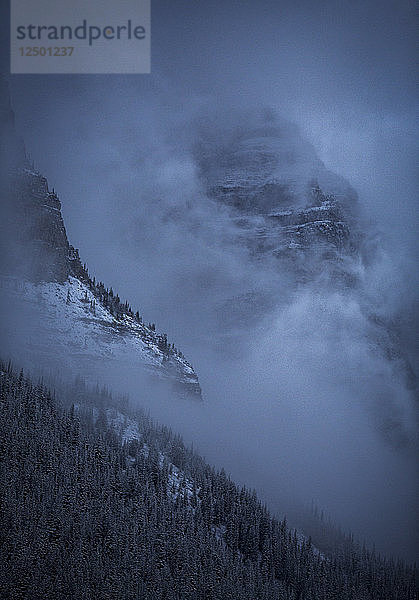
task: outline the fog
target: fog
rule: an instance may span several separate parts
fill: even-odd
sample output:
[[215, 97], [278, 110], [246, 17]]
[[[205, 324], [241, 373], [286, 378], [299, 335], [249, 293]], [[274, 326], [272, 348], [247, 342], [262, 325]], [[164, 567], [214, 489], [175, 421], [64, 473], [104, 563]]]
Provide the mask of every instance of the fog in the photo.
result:
[[[417, 362], [414, 332], [417, 328], [416, 212], [413, 47], [413, 24], [411, 4], [322, 2], [319, 8], [304, 2], [212, 3], [210, 8], [202, 4], [153, 2], [152, 74], [148, 76], [13, 76], [11, 84], [18, 126], [34, 163], [60, 195], [68, 236], [97, 279], [101, 279], [173, 340], [196, 368], [203, 391], [204, 405], [195, 405], [144, 390], [144, 382], [118, 371], [106, 375], [108, 382], [150, 409], [151, 414], [180, 433], [211, 461], [231, 473], [234, 479], [255, 488], [274, 511], [296, 515], [301, 505], [314, 501], [338, 523], [388, 553], [413, 560], [416, 541], [416, 492], [417, 408], [400, 362], [389, 362], [378, 348], [389, 339], [369, 320], [370, 314], [396, 324], [401, 345], [413, 368]], [[242, 127], [267, 108], [299, 127], [286, 126], [283, 142], [297, 148], [300, 186], [309, 182], [316, 154], [329, 170], [346, 179], [358, 194], [358, 219], [365, 233], [362, 255], [351, 259], [346, 268], [358, 278], [359, 286], [349, 291], [334, 286], [327, 268], [313, 261], [311, 281], [302, 286], [273, 258], [254, 259], [240, 240], [229, 209], [209, 198], [201, 176], [196, 147], [202, 125], [210, 114], [220, 145], [236, 118]], [[94, 380], [100, 375], [94, 365], [88, 374]]]

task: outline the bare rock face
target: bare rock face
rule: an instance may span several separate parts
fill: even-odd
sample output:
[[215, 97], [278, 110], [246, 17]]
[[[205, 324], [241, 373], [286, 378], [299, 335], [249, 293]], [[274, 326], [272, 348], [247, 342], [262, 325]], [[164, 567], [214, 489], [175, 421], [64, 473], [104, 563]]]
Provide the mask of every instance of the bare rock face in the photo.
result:
[[12, 261], [11, 265], [14, 272], [18, 271], [34, 281], [51, 281], [64, 282], [70, 274], [69, 245], [61, 212], [61, 204], [56, 194], [48, 189], [47, 180], [39, 173], [29, 168], [23, 168], [12, 177], [11, 184], [14, 199], [13, 208], [10, 212], [11, 222], [9, 232], [15, 228], [15, 239], [18, 240], [21, 251], [21, 257], [17, 251], [15, 256], [19, 258], [19, 265]]
[[302, 268], [314, 258], [328, 260], [354, 251], [359, 244], [359, 233], [356, 221], [356, 193], [345, 180], [328, 171], [317, 157], [313, 147], [300, 135], [297, 128], [265, 112], [234, 115], [221, 131], [216, 121], [210, 121], [201, 125], [199, 140], [194, 149], [200, 175], [208, 194], [219, 202], [231, 208], [231, 217], [241, 232], [238, 237], [256, 256], [270, 253], [282, 259], [282, 268], [286, 268], [285, 261], [289, 258], [291, 269], [295, 270], [297, 260]]
[[33, 168], [26, 155], [24, 145], [16, 134], [14, 113], [11, 107], [6, 78], [2, 77], [0, 81], [0, 129], [1, 151], [1, 205], [2, 209], [1, 230], [1, 256], [0, 269], [3, 274], [18, 275], [34, 281], [65, 281], [70, 272], [69, 256], [69, 245], [61, 213], [60, 201], [54, 192], [48, 189], [47, 180]]

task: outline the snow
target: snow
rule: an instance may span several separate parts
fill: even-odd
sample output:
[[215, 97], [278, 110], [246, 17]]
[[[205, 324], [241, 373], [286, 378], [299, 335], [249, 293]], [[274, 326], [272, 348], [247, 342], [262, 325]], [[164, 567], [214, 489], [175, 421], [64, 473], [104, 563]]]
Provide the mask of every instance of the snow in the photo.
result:
[[[192, 480], [186, 476], [184, 472], [169, 461], [163, 453], [159, 451], [159, 465], [162, 470], [166, 466], [168, 470], [168, 478], [167, 493], [169, 498], [175, 503], [179, 496], [186, 498], [188, 504], [193, 496], [194, 485]], [[109, 425], [121, 436], [122, 443], [128, 443], [133, 440], [141, 442], [141, 436], [137, 422], [119, 411], [115, 409], [106, 409], [106, 418]], [[143, 442], [142, 447], [142, 451], [146, 458], [149, 454], [149, 446]], [[98, 411], [95, 411], [95, 417], [98, 418]], [[197, 492], [200, 492], [198, 487]]]
[[21, 170], [26, 174], [31, 176], [42, 177], [42, 175], [37, 171], [31, 168], [26, 167]]
[[[189, 503], [193, 495], [193, 490], [194, 486], [193, 481], [185, 476], [184, 472], [179, 469], [172, 463], [168, 462], [169, 473], [168, 480], [168, 496], [175, 502], [180, 495], [187, 499]], [[162, 466], [167, 459], [161, 454]], [[198, 497], [198, 503], [201, 501]], [[196, 491], [199, 492], [199, 487]]]
[[[185, 384], [197, 384], [197, 378], [191, 365], [179, 355], [171, 354], [167, 357], [158, 346], [157, 334], [142, 323], [138, 323], [132, 315], [124, 315], [119, 321], [98, 300], [86, 284], [73, 276], [63, 283], [51, 282], [34, 283], [9, 277], [0, 278], [0, 288], [3, 295], [8, 295], [14, 306], [23, 305], [18, 313], [32, 315], [21, 324], [24, 329], [26, 351], [46, 361], [55, 359], [51, 354], [64, 357], [73, 367], [102, 359], [103, 364], [117, 360], [123, 368], [144, 366], [156, 377], [175, 380]], [[57, 351], [52, 353], [53, 346]], [[109, 364], [109, 368], [116, 365]], [[12, 337], [11, 331], [7, 334]]]
[[133, 440], [141, 441], [141, 436], [137, 422], [118, 411], [114, 409], [107, 409], [106, 414], [108, 425], [112, 427], [120, 436], [121, 434], [122, 443], [127, 443]]
[[289, 231], [296, 230], [303, 228], [318, 227], [322, 226], [327, 227], [333, 226], [332, 227], [340, 225], [340, 226], [344, 226], [346, 224], [342, 221], [322, 220], [315, 220], [317, 221], [312, 221], [305, 223], [287, 226], [285, 227], [285, 231]]

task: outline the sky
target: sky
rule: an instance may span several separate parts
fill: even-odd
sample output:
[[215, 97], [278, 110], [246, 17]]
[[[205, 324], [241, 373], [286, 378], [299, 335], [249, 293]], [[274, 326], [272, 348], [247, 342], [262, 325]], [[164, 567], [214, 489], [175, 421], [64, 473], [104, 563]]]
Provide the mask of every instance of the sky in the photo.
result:
[[[230, 230], [212, 220], [211, 207], [199, 180], [191, 149], [197, 132], [196, 122], [208, 114], [268, 107], [297, 125], [328, 169], [346, 178], [358, 193], [360, 209], [382, 251], [373, 268], [365, 273], [374, 308], [390, 318], [399, 315], [406, 346], [413, 357], [418, 304], [416, 174], [415, 6], [413, 2], [269, 2], [197, 2], [153, 0], [152, 5], [152, 74], [131, 76], [13, 75], [10, 81], [18, 128], [36, 165], [59, 195], [70, 243], [78, 247], [91, 272], [141, 309], [147, 321], [155, 321], [195, 364], [208, 401], [204, 418], [163, 406], [156, 409], [157, 416], [176, 426], [212, 459], [270, 499], [272, 507], [279, 487], [287, 481], [294, 497], [318, 500], [337, 520], [378, 541], [388, 551], [387, 536], [400, 555], [413, 556], [414, 469], [411, 458], [395, 451], [377, 435], [377, 415], [398, 410], [409, 428], [414, 417], [408, 400], [383, 363], [370, 356], [363, 335], [368, 326], [358, 304], [337, 295], [323, 295], [313, 288], [290, 302], [285, 310], [277, 307], [248, 332], [239, 334], [240, 344], [222, 337], [213, 306], [250, 288], [276, 285], [286, 295], [287, 278], [272, 276], [271, 264], [263, 274], [249, 264], [242, 251], [225, 242]], [[405, 494], [406, 518], [399, 516], [400, 490]], [[243, 446], [243, 431], [254, 446], [251, 456]], [[325, 382], [325, 364], [336, 374]], [[270, 485], [275, 471], [281, 472], [278, 483]], [[343, 332], [338, 340], [333, 336], [339, 324]], [[391, 516], [396, 525], [382, 529]], [[307, 317], [317, 316], [307, 329]], [[327, 317], [321, 304], [327, 301]]]

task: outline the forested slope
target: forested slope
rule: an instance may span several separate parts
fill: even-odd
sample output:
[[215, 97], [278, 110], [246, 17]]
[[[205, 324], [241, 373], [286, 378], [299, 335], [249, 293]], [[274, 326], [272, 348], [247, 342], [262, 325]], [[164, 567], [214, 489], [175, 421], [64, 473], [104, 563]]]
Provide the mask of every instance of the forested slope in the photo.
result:
[[3, 599], [191, 599], [314, 599], [394, 599], [407, 600], [415, 598], [414, 572], [406, 566], [384, 561], [366, 550], [360, 551], [353, 546], [332, 557], [323, 556], [308, 542], [288, 529], [286, 523], [273, 519], [254, 494], [238, 487], [222, 472], [216, 472], [165, 428], [156, 426], [143, 414], [123, 416], [130, 408], [123, 407], [104, 390], [91, 389], [78, 384], [64, 390], [60, 399], [56, 399], [41, 385], [36, 385], [4, 364], [1, 369], [1, 553], [0, 582]]

